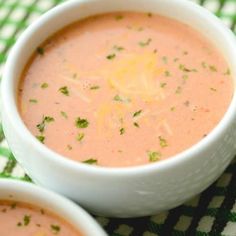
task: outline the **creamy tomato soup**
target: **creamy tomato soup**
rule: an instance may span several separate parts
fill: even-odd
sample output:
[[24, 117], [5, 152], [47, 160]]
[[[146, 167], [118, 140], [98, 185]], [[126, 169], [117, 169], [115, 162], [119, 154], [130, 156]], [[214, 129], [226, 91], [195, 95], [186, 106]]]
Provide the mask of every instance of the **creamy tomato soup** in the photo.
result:
[[203, 139], [219, 122], [229, 106], [233, 93], [233, 84], [229, 68], [223, 57], [209, 41], [189, 26], [172, 19], [148, 13], [138, 13], [127, 12], [99, 15], [83, 20], [67, 27], [49, 39], [39, 47], [26, 68], [19, 86], [19, 109], [24, 122], [31, 132], [46, 146], [68, 158], [89, 164], [111, 167], [120, 167], [141, 165], [166, 159], [185, 150]]
[[0, 201], [0, 235], [5, 236], [56, 236], [54, 235], [63, 236], [83, 236], [78, 232], [73, 227], [63, 220], [52, 214], [42, 209], [29, 205], [23, 203], [7, 201]]

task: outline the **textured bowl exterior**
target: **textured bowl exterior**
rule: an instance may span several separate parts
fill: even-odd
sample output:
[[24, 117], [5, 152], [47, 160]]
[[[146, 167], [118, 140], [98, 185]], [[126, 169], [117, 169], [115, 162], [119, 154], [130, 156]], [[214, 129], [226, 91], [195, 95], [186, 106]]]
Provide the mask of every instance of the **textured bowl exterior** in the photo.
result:
[[[177, 19], [199, 30], [215, 44], [229, 64], [234, 78], [236, 77], [236, 44], [233, 34], [214, 16], [202, 8], [188, 1], [182, 0], [121, 0], [117, 1], [103, 0], [78, 0], [68, 2], [48, 12], [35, 23], [29, 27], [15, 45], [8, 59], [1, 88], [2, 102], [2, 117], [4, 130], [8, 143], [16, 158], [35, 182], [40, 185], [60, 193], [78, 202], [87, 209], [94, 213], [99, 215], [119, 217], [135, 217], [155, 214], [163, 210], [167, 210], [179, 205], [205, 189], [219, 177], [233, 158], [236, 150], [236, 98], [234, 97], [229, 109], [220, 123], [208, 136], [188, 150], [169, 159], [158, 163], [144, 166], [127, 168], [112, 168], [94, 167], [68, 160], [39, 143], [29, 132], [20, 118], [16, 104], [16, 90], [19, 78], [26, 63], [32, 53], [39, 44], [49, 36], [61, 28], [81, 18], [103, 12], [128, 10], [158, 13]], [[176, 14], [172, 16], [173, 8]]]

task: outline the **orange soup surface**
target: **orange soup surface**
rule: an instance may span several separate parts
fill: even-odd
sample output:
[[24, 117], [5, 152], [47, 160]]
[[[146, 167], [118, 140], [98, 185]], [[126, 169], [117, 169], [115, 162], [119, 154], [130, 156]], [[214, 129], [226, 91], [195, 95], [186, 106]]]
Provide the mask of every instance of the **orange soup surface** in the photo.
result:
[[148, 13], [123, 12], [94, 16], [70, 25], [43, 43], [36, 51], [24, 72], [19, 87], [18, 97], [20, 113], [26, 125], [35, 137], [48, 147], [66, 157], [76, 161], [107, 167], [122, 167], [142, 165], [166, 159], [187, 149], [206, 137], [222, 118], [227, 110], [233, 95], [233, 81], [227, 64], [223, 57], [213, 45], [198, 32], [186, 25], [175, 20], [161, 16]]
[[43, 209], [30, 205], [23, 203], [8, 201], [0, 201], [0, 235], [3, 236], [56, 236], [54, 235], [63, 236], [83, 236], [70, 225], [62, 219], [48, 212]]

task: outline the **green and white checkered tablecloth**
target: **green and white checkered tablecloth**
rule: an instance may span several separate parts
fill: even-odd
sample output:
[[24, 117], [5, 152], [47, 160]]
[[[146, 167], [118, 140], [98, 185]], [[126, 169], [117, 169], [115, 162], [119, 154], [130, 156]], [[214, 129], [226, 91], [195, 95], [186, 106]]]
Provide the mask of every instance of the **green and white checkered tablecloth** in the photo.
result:
[[[223, 175], [210, 187], [204, 192], [190, 201], [179, 207], [167, 212], [163, 212], [155, 216], [132, 219], [113, 219], [101, 217], [95, 217], [105, 229], [110, 236], [183, 236], [187, 235], [192, 236], [196, 235], [199, 236], [236, 236], [236, 159], [227, 169]], [[51, 8], [65, 0], [0, 0], [0, 77], [2, 72], [9, 50], [26, 27], [42, 14]], [[12, 178], [30, 182], [30, 180], [25, 174], [23, 169], [17, 164], [6, 143], [2, 130], [0, 125], [0, 177], [5, 178]], [[224, 23], [236, 33], [236, 0], [190, 0], [202, 5], [220, 17]], [[0, 227], [0, 236], [2, 231]]]

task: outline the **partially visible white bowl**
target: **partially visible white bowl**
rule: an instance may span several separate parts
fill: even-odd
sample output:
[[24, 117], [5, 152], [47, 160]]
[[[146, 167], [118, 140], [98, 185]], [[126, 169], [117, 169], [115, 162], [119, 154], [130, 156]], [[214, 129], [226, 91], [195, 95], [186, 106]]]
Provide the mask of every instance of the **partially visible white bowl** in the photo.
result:
[[205, 189], [219, 177], [233, 158], [235, 153], [236, 127], [236, 95], [233, 99], [223, 119], [209, 135], [201, 141], [187, 150], [173, 157], [155, 164], [128, 168], [106, 168], [87, 165], [70, 160], [54, 152], [37, 141], [23, 123], [17, 108], [17, 87], [20, 76], [31, 55], [40, 44], [55, 32], [69, 24], [85, 17], [100, 13], [115, 11], [137, 11], [158, 13], [178, 20], [196, 29], [208, 38], [220, 51], [228, 63], [234, 79], [236, 78], [236, 42], [233, 34], [219, 19], [203, 8], [186, 0], [71, 0], [57, 7], [48, 12], [26, 30], [16, 43], [9, 56], [6, 65], [1, 87], [3, 128], [8, 142], [16, 158], [34, 181], [38, 184], [56, 191], [78, 202], [95, 214], [120, 217], [134, 217], [154, 214], [160, 211], [169, 209], [177, 206]]
[[20, 181], [0, 179], [0, 200], [5, 200], [16, 201], [31, 204], [49, 211], [53, 213], [70, 224], [85, 236], [105, 236], [107, 235], [93, 218], [79, 206], [65, 198], [59, 195], [30, 183], [25, 183]]

